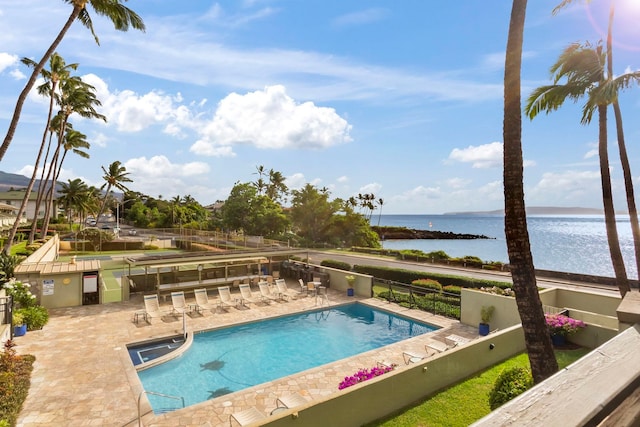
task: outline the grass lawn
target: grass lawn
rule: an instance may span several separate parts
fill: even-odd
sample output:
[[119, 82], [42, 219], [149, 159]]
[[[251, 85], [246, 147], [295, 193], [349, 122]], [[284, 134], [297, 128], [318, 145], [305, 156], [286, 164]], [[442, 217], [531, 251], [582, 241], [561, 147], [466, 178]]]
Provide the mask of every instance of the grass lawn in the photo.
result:
[[[500, 373], [507, 369], [518, 366], [529, 367], [528, 354], [520, 354], [502, 363], [484, 371], [433, 396], [427, 400], [415, 406], [408, 409], [403, 413], [368, 425], [370, 427], [426, 427], [444, 426], [448, 427], [467, 426], [478, 420], [491, 412], [488, 401], [488, 395]], [[564, 368], [589, 352], [588, 349], [581, 348], [574, 350], [556, 350], [556, 356], [560, 369]]]

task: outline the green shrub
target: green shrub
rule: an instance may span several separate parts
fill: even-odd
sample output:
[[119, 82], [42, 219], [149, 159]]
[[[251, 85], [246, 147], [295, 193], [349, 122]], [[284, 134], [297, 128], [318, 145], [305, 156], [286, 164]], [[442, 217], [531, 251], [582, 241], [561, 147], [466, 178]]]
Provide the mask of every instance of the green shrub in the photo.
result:
[[12, 426], [16, 424], [17, 417], [27, 396], [30, 385], [30, 378], [35, 357], [31, 355], [16, 355], [13, 342], [11, 340], [7, 340], [4, 345], [4, 351], [0, 353], [0, 427], [4, 425]]
[[459, 286], [449, 285], [447, 286], [445, 286], [442, 288], [444, 292], [457, 295], [461, 295], [461, 289], [463, 289]]
[[21, 309], [22, 315], [23, 313], [24, 321], [27, 325], [27, 330], [36, 330], [41, 329], [47, 323], [49, 319], [49, 315], [47, 309], [41, 306], [34, 306]]
[[321, 266], [344, 270], [347, 271], [351, 271], [351, 265], [348, 263], [336, 260], [335, 260], [328, 259], [321, 262]]
[[529, 369], [521, 367], [515, 367], [501, 373], [496, 380], [493, 388], [489, 394], [489, 402], [491, 410], [494, 410], [515, 397], [532, 387], [533, 383], [532, 375]]
[[438, 292], [442, 292], [442, 285], [438, 282], [436, 280], [428, 279], [417, 279], [419, 280], [415, 280], [410, 284], [417, 286], [423, 287], [424, 288], [433, 290]]

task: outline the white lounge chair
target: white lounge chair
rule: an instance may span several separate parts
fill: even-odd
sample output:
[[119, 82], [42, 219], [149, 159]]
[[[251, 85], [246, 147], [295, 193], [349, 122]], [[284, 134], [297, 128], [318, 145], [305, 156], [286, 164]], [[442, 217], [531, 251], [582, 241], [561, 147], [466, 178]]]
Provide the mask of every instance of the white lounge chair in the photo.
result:
[[430, 354], [421, 354], [408, 351], [404, 351], [403, 353], [403, 357], [405, 364], [414, 363], [416, 363], [430, 356], [428, 355]]
[[233, 419], [241, 426], [248, 425], [262, 420], [266, 418], [266, 415], [261, 412], [255, 407], [251, 407], [247, 409], [230, 415], [229, 424], [231, 427], [233, 424]]
[[229, 307], [238, 307], [240, 301], [236, 298], [232, 298], [230, 291], [229, 286], [223, 286], [218, 288], [220, 299], [220, 308]]
[[213, 310], [220, 305], [213, 304], [209, 301], [208, 296], [207, 290], [203, 288], [204, 289], [198, 289], [194, 290], [195, 300], [199, 311], [206, 310]]
[[278, 298], [278, 296], [272, 294], [267, 282], [260, 282], [259, 285], [260, 292], [262, 296], [265, 301], [276, 301]]
[[299, 393], [290, 394], [276, 398], [276, 408], [284, 408], [288, 409], [307, 404], [308, 400], [303, 396]]
[[240, 286], [239, 284], [240, 293], [243, 301], [247, 301], [246, 302], [255, 304], [259, 302], [260, 300], [254, 297], [251, 291], [250, 286], [249, 284], [241, 284]]
[[307, 287], [302, 279], [298, 279], [298, 281], [300, 285], [300, 294], [302, 295], [306, 295], [307, 293]]
[[151, 318], [162, 318], [166, 313], [160, 309], [158, 297], [157, 295], [145, 295], [144, 297], [145, 311], [147, 320]]
[[179, 314], [183, 314], [189, 311], [189, 307], [186, 302], [183, 291], [171, 292], [172, 308], [172, 312], [174, 315]]
[[276, 279], [275, 282], [277, 290], [282, 299], [287, 299], [295, 296], [295, 294], [289, 291], [289, 290], [284, 279]]
[[434, 341], [436, 340], [428, 342], [425, 346], [427, 352], [433, 352], [433, 354], [440, 353], [448, 350], [456, 346], [458, 344], [454, 342], [454, 343], [451, 344], [440, 341]]

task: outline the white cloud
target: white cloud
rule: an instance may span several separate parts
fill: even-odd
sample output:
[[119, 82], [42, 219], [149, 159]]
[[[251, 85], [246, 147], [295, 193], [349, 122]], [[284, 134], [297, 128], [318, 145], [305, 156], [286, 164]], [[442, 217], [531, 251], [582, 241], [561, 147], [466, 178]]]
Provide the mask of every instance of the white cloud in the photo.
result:
[[336, 181], [339, 183], [343, 184], [348, 182], [349, 180], [350, 179], [346, 176], [340, 176]]
[[333, 20], [333, 24], [337, 26], [350, 26], [366, 24], [382, 20], [387, 14], [387, 10], [380, 8], [371, 8], [351, 13], [339, 16]]
[[288, 177], [287, 177], [285, 182], [288, 188], [291, 189], [299, 189], [305, 186], [307, 182], [304, 176], [304, 174], [300, 173], [296, 173], [292, 175]]
[[437, 199], [441, 197], [442, 193], [439, 187], [425, 187], [421, 185], [393, 197], [392, 200], [405, 201], [414, 201], [417, 199]]
[[598, 151], [597, 149], [594, 149], [590, 150], [586, 153], [585, 154], [583, 158], [586, 159], [588, 159], [599, 156], [598, 155]]
[[465, 187], [471, 183], [471, 180], [462, 178], [455, 177], [455, 178], [448, 179], [446, 182], [449, 187], [456, 189], [460, 189]]
[[476, 146], [470, 146], [464, 149], [454, 148], [449, 156], [449, 159], [465, 163], [472, 163], [472, 168], [486, 168], [499, 167], [502, 165], [503, 155], [503, 144], [499, 142], [493, 142], [493, 143]]
[[198, 123], [194, 119], [191, 112], [186, 106], [177, 104], [183, 100], [180, 93], [173, 96], [168, 95], [156, 90], [140, 95], [130, 90], [111, 92], [106, 82], [94, 74], [89, 74], [82, 77], [83, 81], [95, 86], [97, 98], [101, 100], [102, 106], [98, 108], [99, 112], [107, 117], [107, 124], [116, 126], [119, 131], [128, 132], [138, 132], [156, 124], [164, 124], [164, 132], [174, 136], [181, 136], [183, 128], [187, 127], [191, 128], [198, 127]]
[[165, 176], [184, 177], [189, 177], [197, 175], [201, 175], [209, 172], [210, 168], [206, 163], [200, 162], [192, 162], [184, 164], [173, 164], [167, 157], [161, 155], [159, 156], [154, 156], [149, 159], [142, 157], [128, 160], [125, 164], [126, 169], [133, 175], [153, 178]]
[[359, 188], [359, 193], [366, 194], [373, 193], [376, 197], [380, 191], [382, 187], [382, 185], [378, 183], [370, 183], [363, 186]]
[[555, 205], [562, 205], [561, 202], [570, 203], [579, 203], [593, 195], [594, 189], [600, 188], [600, 173], [597, 171], [567, 171], [560, 173], [555, 173], [549, 172], [544, 174], [540, 180], [531, 191], [527, 193], [527, 199], [530, 199], [536, 203], [547, 201], [553, 201]]
[[297, 103], [287, 95], [284, 86], [277, 85], [267, 87], [262, 91], [251, 92], [244, 95], [232, 93], [220, 101], [213, 119], [202, 129], [200, 138], [189, 150], [198, 154], [212, 156], [229, 155], [231, 146], [238, 144], [249, 144], [261, 149], [306, 148], [324, 148], [352, 141], [349, 133], [352, 127], [331, 108], [317, 107], [311, 102]]
[[18, 57], [15, 55], [7, 54], [9, 53], [0, 52], [0, 72], [2, 72], [6, 69], [10, 67], [12, 67], [18, 63]]

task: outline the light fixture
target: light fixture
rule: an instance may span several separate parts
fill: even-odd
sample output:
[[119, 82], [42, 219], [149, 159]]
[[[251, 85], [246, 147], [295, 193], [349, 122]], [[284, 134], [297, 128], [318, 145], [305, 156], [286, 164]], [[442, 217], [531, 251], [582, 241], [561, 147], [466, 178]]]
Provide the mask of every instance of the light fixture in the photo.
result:
[[197, 269], [200, 273], [203, 269], [203, 265], [202, 264], [198, 264]]
[[495, 344], [494, 343], [490, 343], [489, 345], [489, 349], [492, 350], [495, 348]]

